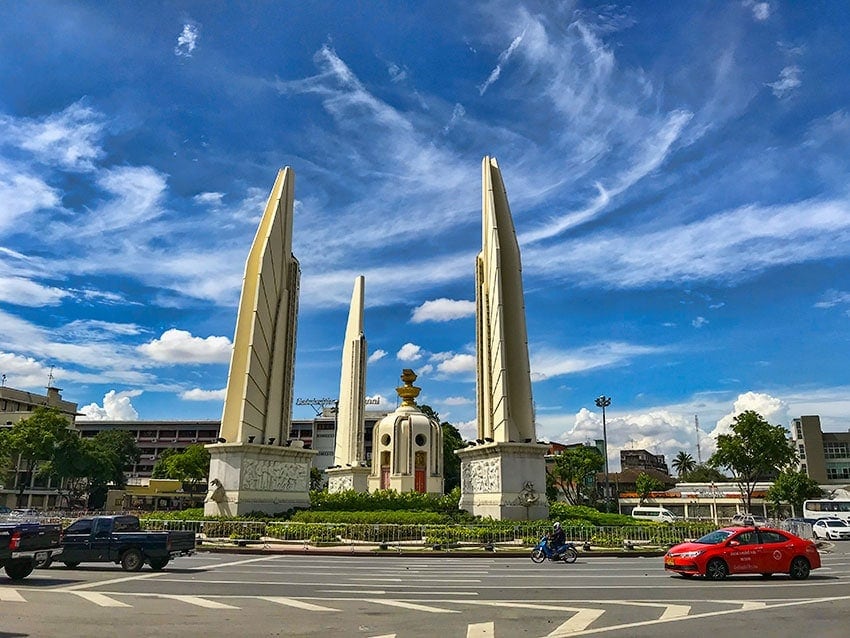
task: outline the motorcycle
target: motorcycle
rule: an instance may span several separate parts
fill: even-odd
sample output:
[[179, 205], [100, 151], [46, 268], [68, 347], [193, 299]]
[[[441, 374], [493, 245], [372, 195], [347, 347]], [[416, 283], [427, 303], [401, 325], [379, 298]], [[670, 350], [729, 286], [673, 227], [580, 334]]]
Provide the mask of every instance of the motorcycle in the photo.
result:
[[550, 547], [547, 536], [543, 536], [531, 552], [531, 560], [536, 563], [541, 563], [548, 558], [551, 561], [561, 561], [568, 564], [574, 563], [578, 557], [578, 553], [573, 543], [567, 543], [560, 548], [557, 552]]

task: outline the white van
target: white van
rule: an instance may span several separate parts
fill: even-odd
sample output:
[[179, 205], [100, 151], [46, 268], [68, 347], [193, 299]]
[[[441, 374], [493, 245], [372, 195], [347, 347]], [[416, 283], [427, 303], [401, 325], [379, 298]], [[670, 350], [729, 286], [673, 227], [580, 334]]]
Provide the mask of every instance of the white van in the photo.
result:
[[674, 522], [678, 519], [672, 512], [663, 507], [646, 507], [640, 506], [633, 509], [631, 516], [636, 519], [648, 520], [652, 520], [660, 522]]

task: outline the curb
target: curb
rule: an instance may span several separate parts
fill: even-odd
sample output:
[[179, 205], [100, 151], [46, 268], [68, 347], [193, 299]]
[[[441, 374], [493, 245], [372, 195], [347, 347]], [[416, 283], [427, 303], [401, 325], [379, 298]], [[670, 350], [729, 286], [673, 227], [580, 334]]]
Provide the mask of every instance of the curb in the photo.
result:
[[[529, 558], [531, 551], [499, 550], [491, 551], [447, 550], [432, 550], [426, 549], [415, 551], [396, 549], [380, 550], [376, 548], [367, 550], [350, 548], [317, 548], [308, 546], [295, 548], [279, 547], [250, 547], [205, 545], [196, 548], [196, 552], [221, 553], [253, 555], [313, 555], [341, 557], [345, 556], [374, 557], [387, 557], [458, 558]], [[627, 558], [631, 557], [656, 558], [664, 556], [664, 550], [643, 551], [601, 551], [579, 552], [579, 558]]]

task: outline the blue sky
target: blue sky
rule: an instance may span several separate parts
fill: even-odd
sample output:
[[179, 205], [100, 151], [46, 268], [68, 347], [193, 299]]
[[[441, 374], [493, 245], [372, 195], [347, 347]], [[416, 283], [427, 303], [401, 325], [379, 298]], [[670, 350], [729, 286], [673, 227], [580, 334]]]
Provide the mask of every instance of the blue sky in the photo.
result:
[[[146, 3], [52, 2], [5, 3], [0, 22], [0, 368], [9, 386], [39, 390], [52, 372], [65, 398], [79, 403], [91, 418], [219, 418], [244, 261], [277, 169], [288, 164], [297, 172], [294, 251], [302, 267], [295, 397], [336, 397], [346, 315], [355, 276], [366, 276], [367, 393], [392, 406], [402, 367], [417, 370], [423, 399], [470, 436], [474, 431], [474, 258], [480, 247], [480, 163], [485, 154], [499, 159], [521, 245], [538, 435], [568, 443], [601, 437], [601, 418], [593, 398], [609, 394], [608, 430], [612, 461], [623, 447], [646, 447], [657, 453], [696, 452], [694, 416], [699, 414], [703, 457], [737, 412], [752, 408], [783, 426], [800, 414], [820, 414], [826, 430], [850, 428], [850, 269], [850, 46], [850, 5], [834, 2], [745, 1], [708, 3], [456, 2]], [[295, 417], [312, 416], [310, 408], [297, 407]]]

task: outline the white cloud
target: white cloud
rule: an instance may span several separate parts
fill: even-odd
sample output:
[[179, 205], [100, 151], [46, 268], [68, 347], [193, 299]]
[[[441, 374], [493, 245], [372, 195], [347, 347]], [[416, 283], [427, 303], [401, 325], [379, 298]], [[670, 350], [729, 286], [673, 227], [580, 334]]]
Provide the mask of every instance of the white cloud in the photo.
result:
[[619, 232], [609, 229], [604, 232], [544, 248], [532, 246], [523, 251], [524, 272], [533, 271], [574, 281], [578, 278], [587, 286], [600, 282], [612, 288], [631, 288], [666, 282], [688, 282], [710, 280], [729, 282], [743, 280], [772, 267], [809, 261], [814, 254], [820, 259], [850, 255], [850, 199], [842, 200], [809, 200], [774, 206], [746, 206], [716, 214], [684, 225], [675, 225], [658, 230], [656, 225], [644, 232], [635, 227]]
[[169, 329], [163, 333], [159, 339], [154, 339], [148, 343], [138, 346], [138, 350], [147, 356], [156, 361], [172, 364], [191, 363], [227, 363], [230, 358], [232, 344], [228, 338], [224, 337], [212, 336], [204, 338], [192, 336], [190, 332], [177, 329]]
[[800, 68], [795, 65], [790, 65], [781, 70], [779, 79], [772, 83], [767, 84], [772, 90], [774, 95], [778, 98], [783, 98], [789, 95], [802, 84], [801, 78], [802, 72]]
[[420, 346], [412, 343], [405, 343], [397, 353], [396, 356], [398, 360], [406, 362], [412, 362], [418, 360], [422, 357], [422, 351]]
[[367, 358], [367, 363], [374, 363], [382, 359], [387, 356], [388, 352], [382, 349], [377, 349], [369, 355], [368, 360]]
[[184, 25], [182, 30], [178, 37], [174, 52], [179, 57], [191, 57], [193, 52], [197, 46], [197, 42], [199, 37], [199, 33], [198, 28], [194, 25], [188, 23]]
[[469, 354], [456, 354], [451, 357], [441, 362], [437, 366], [437, 372], [445, 375], [463, 374], [476, 371], [476, 356]]
[[[6, 375], [5, 382], [6, 386], [22, 389], [37, 388], [42, 392], [50, 372], [50, 367], [30, 357], [23, 356], [13, 353], [0, 351], [0, 374]], [[55, 377], [62, 375], [60, 371], [54, 370]]]
[[620, 342], [607, 342], [568, 351], [546, 348], [537, 349], [531, 353], [531, 369], [534, 380], [540, 380], [563, 375], [617, 365], [626, 365], [632, 358], [663, 352], [665, 348], [650, 346], [644, 346]]
[[94, 169], [94, 162], [104, 154], [99, 142], [104, 129], [104, 119], [102, 114], [78, 102], [57, 113], [38, 119], [14, 119], [0, 116], [0, 137], [24, 150], [31, 152], [39, 161], [51, 165], [58, 165], [69, 170], [89, 171]]
[[709, 324], [709, 320], [701, 316], [699, 316], [692, 320], [691, 325], [696, 328], [701, 328], [706, 325]]
[[204, 192], [194, 196], [193, 199], [196, 203], [216, 208], [221, 206], [224, 194], [219, 192]]
[[467, 421], [452, 423], [459, 432], [464, 440], [475, 440], [478, 435], [478, 428], [477, 419], [474, 418]]
[[771, 11], [771, 5], [767, 2], [751, 0], [744, 0], [743, 6], [751, 9], [753, 17], [756, 21], [765, 21], [770, 17]]
[[60, 200], [58, 192], [49, 186], [41, 179], [21, 172], [6, 164], [0, 159], [0, 208], [4, 212], [0, 217], [0, 231], [7, 231], [11, 229], [19, 230], [18, 225], [21, 218], [27, 219], [30, 214], [45, 208], [52, 208], [60, 204]]
[[117, 392], [111, 389], [104, 395], [102, 407], [94, 402], [78, 409], [85, 416], [77, 417], [81, 421], [100, 421], [105, 420], [128, 421], [134, 421], [139, 419], [139, 414], [132, 405], [131, 399], [143, 393], [139, 390]]
[[198, 388], [194, 388], [180, 393], [180, 398], [189, 401], [223, 401], [226, 393], [226, 387], [218, 390], [205, 390]]
[[711, 433], [715, 439], [719, 434], [731, 434], [734, 417], [749, 409], [755, 411], [771, 424], [787, 426], [789, 422], [789, 408], [785, 401], [769, 394], [750, 391], [742, 394], [737, 397], [730, 412], [717, 421], [716, 427]]
[[58, 305], [64, 298], [70, 296], [68, 292], [59, 288], [48, 286], [44, 286], [29, 279], [18, 277], [8, 277], [0, 276], [0, 301], [21, 306], [37, 307]]
[[832, 289], [825, 292], [822, 296], [821, 300], [815, 303], [813, 307], [817, 308], [828, 309], [839, 305], [850, 304], [850, 292], [840, 291]]
[[474, 403], [474, 401], [468, 397], [455, 396], [453, 397], [448, 397], [440, 401], [437, 401], [437, 403], [448, 406], [452, 406], [467, 405]]
[[461, 121], [466, 114], [466, 111], [462, 104], [456, 103], [453, 108], [450, 120], [449, 121], [444, 128], [444, 133], [448, 133], [457, 123]]
[[444, 322], [475, 315], [475, 302], [466, 300], [455, 300], [443, 298], [433, 300], [427, 301], [420, 306], [414, 309], [411, 319], [411, 323], [420, 323], [429, 321], [440, 322]]
[[407, 70], [394, 63], [390, 63], [387, 68], [388, 73], [392, 82], [397, 83], [401, 82], [407, 78]]

